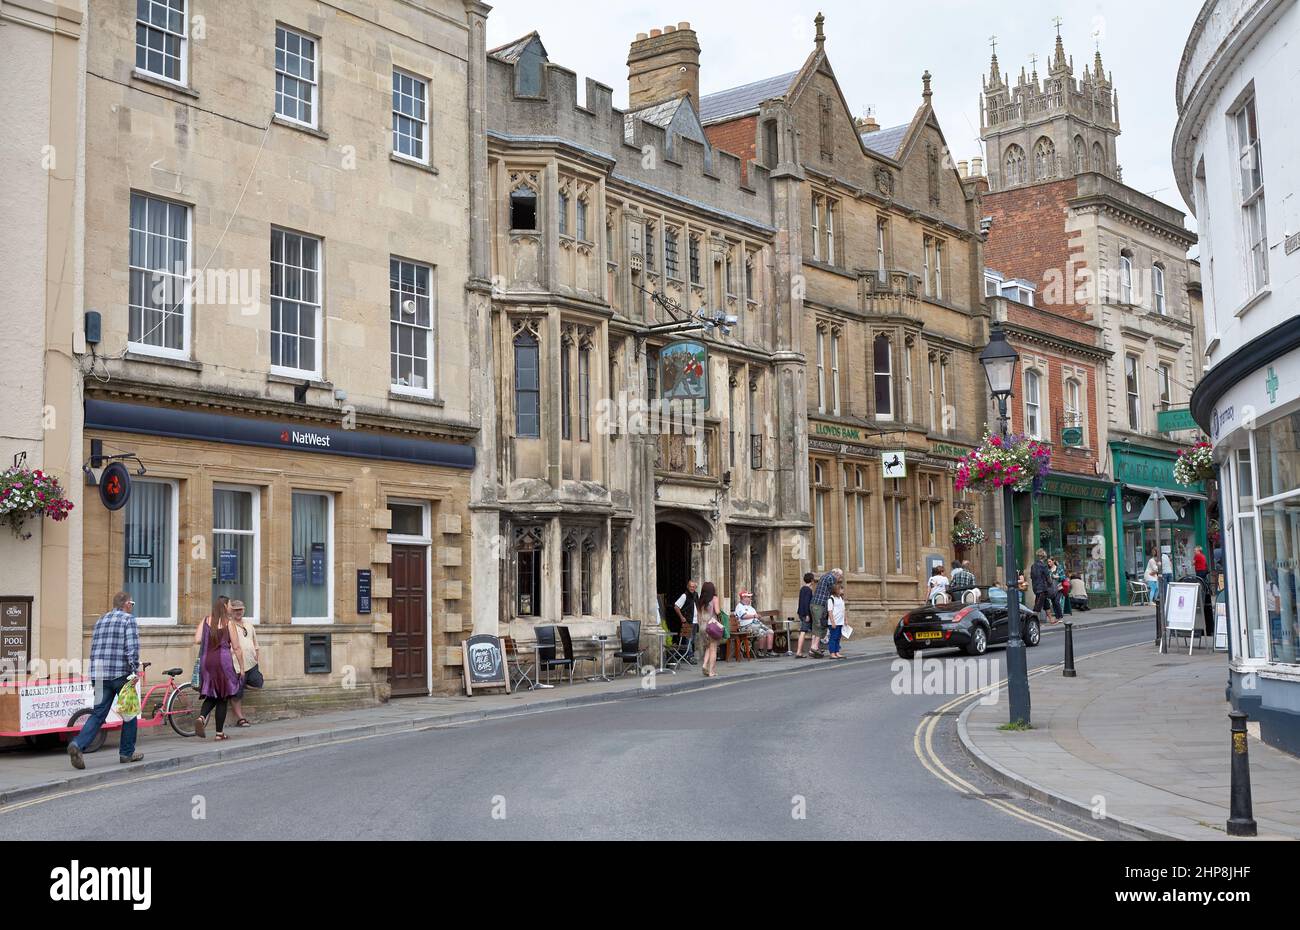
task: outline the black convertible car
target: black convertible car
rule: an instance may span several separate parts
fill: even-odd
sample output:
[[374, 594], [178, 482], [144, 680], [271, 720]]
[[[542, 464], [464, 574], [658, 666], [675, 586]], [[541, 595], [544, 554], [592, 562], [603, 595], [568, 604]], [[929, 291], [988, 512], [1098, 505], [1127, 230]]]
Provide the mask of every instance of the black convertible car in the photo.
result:
[[[1009, 640], [1008, 605], [984, 602], [974, 605], [956, 604], [920, 607], [904, 616], [896, 628], [894, 639], [898, 655], [906, 659], [912, 658], [917, 651], [941, 649], [961, 649], [973, 656], [983, 656], [991, 645], [1005, 644]], [[1041, 639], [1040, 621], [1032, 612], [1022, 606], [1021, 613], [1022, 638], [1028, 647], [1038, 646]]]

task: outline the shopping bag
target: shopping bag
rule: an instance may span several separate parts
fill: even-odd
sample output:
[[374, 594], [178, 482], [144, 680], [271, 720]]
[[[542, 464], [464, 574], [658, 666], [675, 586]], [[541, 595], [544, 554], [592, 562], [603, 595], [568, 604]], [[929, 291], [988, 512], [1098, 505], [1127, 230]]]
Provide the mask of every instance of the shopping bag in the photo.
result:
[[140, 715], [140, 698], [137, 685], [138, 681], [137, 676], [131, 675], [118, 693], [116, 708], [118, 713], [124, 721], [135, 719]]

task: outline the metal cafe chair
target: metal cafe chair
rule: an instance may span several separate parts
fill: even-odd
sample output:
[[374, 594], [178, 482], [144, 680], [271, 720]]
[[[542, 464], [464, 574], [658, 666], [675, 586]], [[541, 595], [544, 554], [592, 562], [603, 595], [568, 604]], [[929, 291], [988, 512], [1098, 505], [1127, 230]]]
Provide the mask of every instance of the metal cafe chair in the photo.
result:
[[572, 683], [574, 661], [570, 658], [557, 656], [556, 647], [556, 627], [552, 625], [536, 627], [538, 675], [546, 671], [548, 685], [551, 679], [551, 671], [558, 667], [562, 672], [567, 668], [570, 683]]
[[564, 661], [568, 663], [570, 684], [572, 684], [574, 671], [578, 662], [590, 661], [594, 663], [598, 660], [592, 655], [575, 655], [570, 629], [566, 626], [559, 626], [558, 629], [564, 656]]
[[622, 620], [619, 624], [619, 636], [620, 644], [619, 651], [614, 654], [614, 658], [622, 660], [625, 666], [624, 675], [631, 671], [639, 671], [645, 651], [640, 648], [640, 621]]
[[506, 656], [508, 670], [511, 676], [511, 690], [517, 690], [521, 684], [526, 683], [530, 690], [534, 688], [536, 683], [534, 679], [535, 667], [532, 662], [526, 662], [524, 657], [522, 657], [513, 638], [508, 636], [502, 638], [503, 646]]
[[1137, 581], [1129, 580], [1131, 602], [1134, 606], [1151, 604], [1150, 591], [1149, 585], [1144, 581]]

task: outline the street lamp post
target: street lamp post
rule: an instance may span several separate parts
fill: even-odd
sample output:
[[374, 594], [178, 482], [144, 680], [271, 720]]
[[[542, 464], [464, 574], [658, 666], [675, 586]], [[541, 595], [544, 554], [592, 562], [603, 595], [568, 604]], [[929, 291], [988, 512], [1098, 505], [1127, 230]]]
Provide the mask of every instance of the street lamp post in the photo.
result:
[[[1006, 570], [1009, 638], [1007, 654], [1010, 723], [1029, 725], [1031, 721], [1031, 706], [1027, 668], [1027, 657], [1021, 629], [1019, 595], [1014, 536], [1014, 490], [1010, 484], [1003, 488], [1004, 566]], [[1006, 341], [1005, 331], [997, 324], [990, 331], [990, 342], [979, 358], [985, 370], [992, 396], [998, 404], [1001, 435], [1005, 441], [1009, 436], [1008, 400], [1012, 394], [1019, 355]]]

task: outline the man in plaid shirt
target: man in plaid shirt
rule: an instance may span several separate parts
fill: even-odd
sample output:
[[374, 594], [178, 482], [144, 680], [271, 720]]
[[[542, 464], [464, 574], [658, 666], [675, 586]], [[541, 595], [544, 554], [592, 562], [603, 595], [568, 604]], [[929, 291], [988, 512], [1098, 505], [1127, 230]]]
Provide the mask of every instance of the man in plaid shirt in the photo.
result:
[[[76, 737], [69, 743], [68, 752], [73, 766], [78, 769], [85, 769], [83, 753], [95, 738], [107, 717], [117, 695], [132, 674], [137, 672], [139, 664], [139, 638], [137, 622], [133, 614], [134, 602], [128, 592], [120, 592], [113, 598], [113, 608], [98, 620], [93, 630], [89, 674], [94, 684], [95, 704], [91, 714]], [[144, 754], [135, 751], [137, 719], [133, 718], [123, 722], [120, 734], [119, 759], [123, 764], [141, 761]]]
[[[810, 606], [815, 635], [819, 633], [822, 638], [829, 638], [829, 629], [827, 619], [827, 602], [836, 585], [843, 580], [844, 574], [841, 569], [836, 568], [824, 575], [818, 583], [813, 593]], [[814, 648], [809, 655], [821, 659], [825, 653], [819, 648]]]

